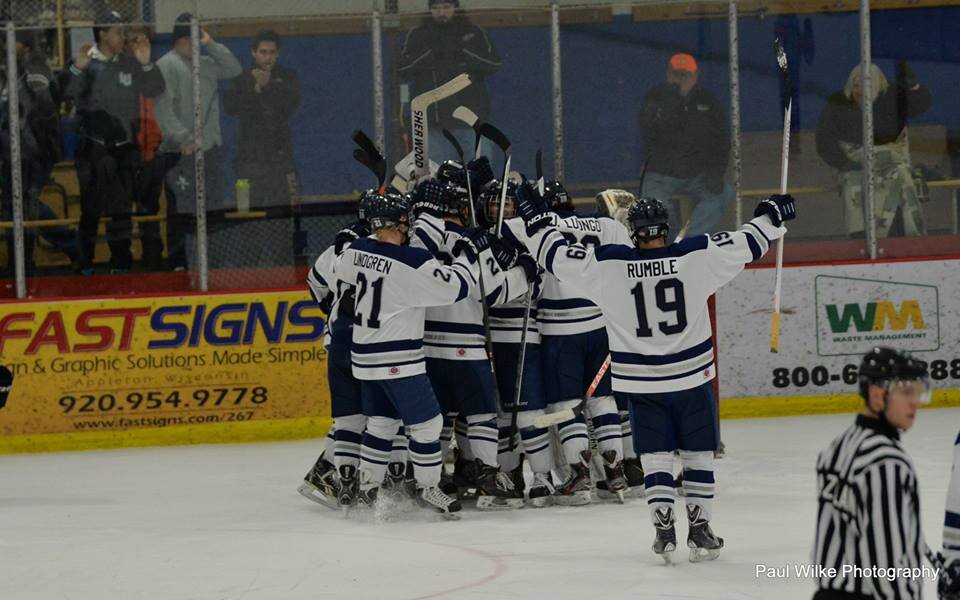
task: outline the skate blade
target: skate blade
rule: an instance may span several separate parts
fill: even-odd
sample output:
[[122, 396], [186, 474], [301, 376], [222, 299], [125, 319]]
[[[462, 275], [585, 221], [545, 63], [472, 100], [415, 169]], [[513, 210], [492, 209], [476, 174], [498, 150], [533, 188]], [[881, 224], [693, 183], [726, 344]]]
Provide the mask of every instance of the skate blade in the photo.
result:
[[720, 549], [690, 548], [689, 562], [696, 563], [714, 560], [719, 557]]
[[675, 564], [673, 560], [673, 554], [676, 550], [676, 546], [672, 544], [669, 544], [662, 553], [657, 553], [663, 560], [667, 566], [671, 566]]
[[526, 501], [531, 507], [536, 508], [543, 508], [551, 504], [551, 496], [540, 496], [542, 497], [531, 498]]
[[304, 497], [316, 503], [336, 511], [339, 507], [336, 498], [327, 495], [319, 488], [309, 482], [305, 481], [298, 487], [298, 492]]
[[503, 498], [492, 496], [478, 496], [476, 506], [478, 510], [490, 511], [505, 510], [512, 510], [522, 508], [525, 501], [521, 498]]
[[555, 504], [561, 506], [580, 506], [590, 504], [592, 499], [589, 490], [582, 490], [572, 494], [556, 495], [552, 498]]
[[438, 512], [436, 513], [442, 520], [447, 521], [461, 521], [461, 515], [457, 513], [443, 512]]

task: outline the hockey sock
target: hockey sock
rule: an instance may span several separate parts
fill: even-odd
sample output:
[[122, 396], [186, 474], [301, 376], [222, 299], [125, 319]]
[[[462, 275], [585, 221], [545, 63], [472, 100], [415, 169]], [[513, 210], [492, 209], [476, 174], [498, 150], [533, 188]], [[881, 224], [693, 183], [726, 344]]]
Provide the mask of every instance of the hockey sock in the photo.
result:
[[473, 455], [489, 466], [498, 466], [497, 457], [499, 433], [495, 413], [485, 413], [477, 415], [471, 415], [467, 416], [469, 444]]
[[623, 458], [628, 459], [633, 459], [637, 457], [633, 441], [631, 420], [630, 419], [629, 411], [620, 411], [621, 438], [623, 451]]
[[331, 426], [326, 437], [326, 442], [323, 450], [320, 456], [320, 459], [332, 463], [335, 461], [333, 460], [335, 449], [334, 450], [335, 441], [335, 426]]
[[674, 479], [672, 471], [673, 465], [673, 452], [658, 452], [656, 453], [645, 453], [640, 456], [645, 475], [645, 494], [652, 521], [656, 526], [657, 522], [655, 513], [658, 509], [674, 507], [676, 493], [674, 487]]
[[442, 417], [438, 415], [425, 422], [409, 425], [407, 429], [410, 437], [408, 445], [409, 458], [414, 468], [414, 475], [419, 487], [436, 487], [439, 483], [443, 464], [439, 436], [442, 426]]
[[454, 433], [454, 424], [456, 417], [456, 413], [447, 413], [443, 418], [442, 428], [439, 440], [441, 444], [443, 454], [447, 456]]
[[703, 517], [709, 521], [712, 515], [712, 508], [715, 491], [714, 456], [713, 451], [688, 451], [680, 450], [680, 456], [683, 467], [683, 488], [687, 504], [700, 506]]
[[367, 431], [363, 435], [360, 456], [360, 480], [362, 485], [368, 485], [372, 487], [379, 486], [383, 481], [392, 448], [392, 433], [385, 435], [382, 431], [376, 432], [369, 426]]
[[361, 446], [363, 434], [366, 424], [366, 417], [360, 414], [336, 417], [334, 423], [335, 436], [333, 446], [334, 451], [333, 462], [339, 471], [340, 465], [350, 465], [356, 467], [360, 460]]
[[518, 425], [524, 450], [530, 465], [531, 470], [535, 473], [548, 473], [553, 467], [553, 456], [551, 452], [549, 429], [537, 429], [532, 427], [534, 420], [543, 414], [542, 409], [534, 411], [521, 411], [518, 415]]
[[468, 425], [465, 417], [461, 415], [457, 417], [455, 424], [455, 431], [457, 443], [461, 458], [469, 462], [473, 461], [475, 457], [472, 450], [468, 435]]
[[[578, 464], [581, 460], [581, 452], [588, 450], [588, 440], [586, 422], [582, 413], [572, 420], [557, 424], [557, 430], [566, 464]], [[573, 408], [579, 404], [579, 400], [569, 400], [553, 404], [551, 408], [555, 412]]]
[[406, 463], [408, 458], [408, 438], [405, 432], [405, 428], [401, 427], [393, 438], [391, 455], [390, 458], [390, 463]]
[[499, 427], [498, 451], [497, 460], [500, 467], [503, 472], [512, 472], [520, 463], [519, 448], [517, 445], [511, 452], [510, 447], [511, 419], [510, 413], [496, 419]]
[[613, 396], [604, 396], [590, 399], [587, 403], [587, 410], [591, 419], [599, 451], [603, 453], [612, 450], [616, 452], [618, 461], [623, 458], [622, 443], [622, 432], [619, 413]]

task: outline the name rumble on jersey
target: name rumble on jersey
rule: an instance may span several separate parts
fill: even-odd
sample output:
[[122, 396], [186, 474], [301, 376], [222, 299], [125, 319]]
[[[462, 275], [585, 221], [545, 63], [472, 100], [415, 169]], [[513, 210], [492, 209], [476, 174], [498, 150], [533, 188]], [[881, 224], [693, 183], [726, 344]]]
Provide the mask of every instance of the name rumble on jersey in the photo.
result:
[[673, 275], [678, 273], [677, 266], [677, 259], [660, 259], [662, 260], [646, 261], [631, 263], [627, 263], [627, 277], [632, 279], [654, 277], [661, 277], [667, 275]]
[[354, 265], [379, 272], [389, 274], [392, 267], [392, 261], [380, 256], [364, 253], [359, 251], [355, 253], [354, 261]]

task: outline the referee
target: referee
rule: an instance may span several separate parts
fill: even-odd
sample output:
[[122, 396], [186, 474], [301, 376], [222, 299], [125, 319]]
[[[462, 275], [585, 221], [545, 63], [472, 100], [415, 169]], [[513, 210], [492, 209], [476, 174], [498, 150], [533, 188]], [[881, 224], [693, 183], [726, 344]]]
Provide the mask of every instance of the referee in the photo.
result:
[[906, 577], [901, 569], [921, 569], [925, 544], [921, 531], [917, 477], [911, 461], [899, 441], [900, 432], [912, 428], [920, 404], [929, 402], [930, 396], [926, 363], [890, 348], [876, 347], [864, 356], [859, 370], [859, 387], [866, 406], [853, 425], [821, 452], [817, 460], [818, 513], [812, 562], [822, 567], [814, 600], [853, 599], [920, 599], [923, 579]]

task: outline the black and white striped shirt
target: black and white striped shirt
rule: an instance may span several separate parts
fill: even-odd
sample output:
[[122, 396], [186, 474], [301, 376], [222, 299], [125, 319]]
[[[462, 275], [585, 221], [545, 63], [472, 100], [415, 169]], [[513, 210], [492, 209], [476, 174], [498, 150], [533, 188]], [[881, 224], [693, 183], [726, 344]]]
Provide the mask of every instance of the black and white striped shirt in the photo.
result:
[[836, 576], [824, 575], [818, 581], [819, 588], [890, 600], [921, 597], [922, 580], [900, 576], [890, 580], [878, 574], [877, 569], [895, 569], [918, 568], [922, 566], [923, 540], [920, 524], [917, 478], [911, 461], [900, 444], [897, 430], [884, 421], [860, 415], [854, 424], [819, 454], [817, 466], [819, 512], [812, 561], [825, 569], [836, 568]]

